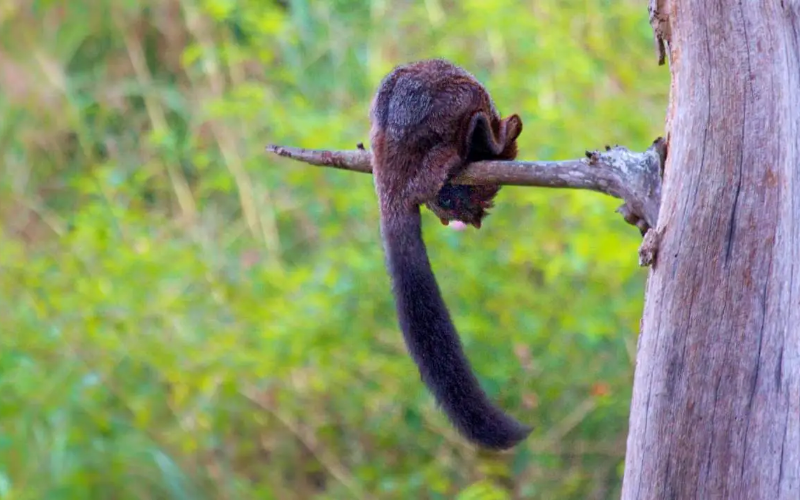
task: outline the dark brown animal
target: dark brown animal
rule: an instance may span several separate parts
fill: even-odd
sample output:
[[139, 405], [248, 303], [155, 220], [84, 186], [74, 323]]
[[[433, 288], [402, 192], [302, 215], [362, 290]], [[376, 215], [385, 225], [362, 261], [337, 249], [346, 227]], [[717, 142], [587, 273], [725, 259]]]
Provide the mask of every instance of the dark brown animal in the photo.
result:
[[493, 405], [480, 386], [466, 357], [431, 268], [421, 233], [420, 205], [425, 204], [445, 223], [458, 219], [479, 228], [498, 190], [499, 186], [468, 186], [451, 184], [447, 181], [469, 162], [487, 159], [514, 159], [517, 152], [516, 140], [522, 129], [522, 120], [516, 115], [501, 119], [486, 89], [468, 72], [444, 60], [427, 60], [397, 67], [381, 82], [371, 106], [371, 134], [372, 164], [381, 217], [381, 232], [399, 320], [405, 341], [423, 379], [454, 426], [469, 440], [485, 448], [504, 449], [514, 446], [531, 431]]

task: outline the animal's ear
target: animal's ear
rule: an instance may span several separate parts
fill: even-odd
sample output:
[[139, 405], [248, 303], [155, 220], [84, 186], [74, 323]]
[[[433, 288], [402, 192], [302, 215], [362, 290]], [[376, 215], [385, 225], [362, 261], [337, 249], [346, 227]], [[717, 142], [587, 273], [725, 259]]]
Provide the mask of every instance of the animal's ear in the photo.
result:
[[491, 123], [491, 118], [483, 111], [478, 111], [472, 115], [465, 136], [465, 143], [466, 157], [468, 161], [477, 161], [496, 157], [502, 153], [506, 145], [497, 139]]
[[521, 119], [516, 113], [508, 117], [507, 117], [501, 121], [501, 130], [500, 134], [504, 139], [504, 144], [506, 146], [517, 139], [523, 130], [523, 123]]
[[518, 150], [516, 140], [522, 132], [523, 127], [521, 118], [518, 115], [514, 114], [500, 121], [499, 126], [499, 137], [504, 146], [502, 153], [497, 158], [510, 161], [516, 157]]

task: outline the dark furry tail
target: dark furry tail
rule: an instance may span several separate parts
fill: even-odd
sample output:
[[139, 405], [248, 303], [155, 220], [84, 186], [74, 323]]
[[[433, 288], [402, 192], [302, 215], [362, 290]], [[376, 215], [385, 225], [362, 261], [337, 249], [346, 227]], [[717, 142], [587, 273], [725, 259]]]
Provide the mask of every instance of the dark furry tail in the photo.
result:
[[408, 348], [419, 369], [421, 376], [452, 423], [467, 439], [486, 448], [499, 450], [513, 447], [527, 436], [531, 429], [521, 424], [492, 404], [480, 386], [463, 351], [459, 338], [442, 297], [430, 264], [422, 237], [419, 207], [404, 211], [393, 208], [382, 213], [381, 224], [389, 273], [391, 277], [399, 321]]

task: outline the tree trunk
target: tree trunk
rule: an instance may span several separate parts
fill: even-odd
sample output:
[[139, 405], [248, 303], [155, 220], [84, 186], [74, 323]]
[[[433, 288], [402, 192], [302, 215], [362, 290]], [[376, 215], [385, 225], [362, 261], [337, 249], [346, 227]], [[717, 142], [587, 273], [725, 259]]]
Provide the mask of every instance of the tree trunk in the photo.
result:
[[667, 121], [668, 158], [665, 169], [659, 229], [663, 231], [656, 263], [649, 276], [634, 384], [623, 491], [623, 499], [800, 499], [800, 0], [744, 0], [739, 2], [702, 0], [660, 0], [658, 7], [669, 48], [672, 82]]

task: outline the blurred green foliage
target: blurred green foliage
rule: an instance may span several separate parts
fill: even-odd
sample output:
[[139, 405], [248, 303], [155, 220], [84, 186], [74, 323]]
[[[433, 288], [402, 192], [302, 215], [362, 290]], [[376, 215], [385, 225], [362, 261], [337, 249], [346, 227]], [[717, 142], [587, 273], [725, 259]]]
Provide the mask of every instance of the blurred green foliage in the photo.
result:
[[635, 265], [639, 233], [612, 211], [620, 202], [596, 194], [542, 189], [504, 188], [484, 229], [460, 232], [444, 228], [426, 211], [425, 232], [435, 270], [466, 347], [486, 390], [514, 415], [537, 428], [529, 440], [513, 452], [498, 456], [477, 452], [455, 435], [423, 386], [398, 333], [378, 235], [377, 205], [370, 176], [305, 166], [265, 155], [267, 142], [318, 148], [349, 148], [368, 138], [368, 104], [377, 82], [397, 63], [434, 56], [449, 58], [473, 71], [490, 89], [502, 114], [518, 112], [524, 120], [520, 158], [545, 159], [580, 157], [586, 149], [617, 143], [643, 150], [662, 129], [669, 74], [655, 64], [646, 8], [635, 0], [445, 1], [72, 0], [5, 0], [0, 9], [0, 499], [298, 499], [313, 498], [604, 499], [618, 495], [625, 443], [633, 356], [642, 301], [644, 272]]

